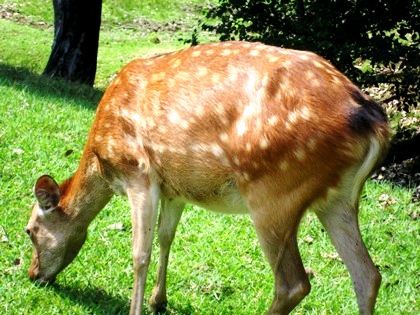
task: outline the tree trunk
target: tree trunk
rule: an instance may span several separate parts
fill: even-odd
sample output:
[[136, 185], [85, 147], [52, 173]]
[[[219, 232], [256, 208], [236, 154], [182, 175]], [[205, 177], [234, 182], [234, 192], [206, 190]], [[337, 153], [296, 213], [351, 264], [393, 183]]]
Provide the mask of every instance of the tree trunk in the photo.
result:
[[58, 77], [71, 81], [93, 85], [95, 79], [100, 25], [101, 21], [101, 14], [102, 0], [53, 0], [54, 12], [54, 40], [50, 57], [43, 74], [53, 78]]

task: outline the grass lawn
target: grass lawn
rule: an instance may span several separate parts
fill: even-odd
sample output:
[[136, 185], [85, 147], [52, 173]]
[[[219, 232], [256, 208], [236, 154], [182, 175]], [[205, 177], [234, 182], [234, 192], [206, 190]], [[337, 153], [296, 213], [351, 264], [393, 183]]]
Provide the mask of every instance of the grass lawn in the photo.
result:
[[[0, 0], [0, 12], [16, 12], [15, 16], [0, 20], [0, 314], [127, 314], [132, 290], [131, 227], [128, 201], [116, 196], [90, 225], [88, 240], [74, 262], [60, 274], [54, 286], [35, 285], [29, 281], [27, 274], [32, 252], [31, 242], [24, 232], [33, 202], [32, 188], [37, 177], [47, 172], [62, 181], [76, 170], [94, 115], [94, 110], [104, 90], [120, 67], [133, 58], [169, 51], [185, 46], [178, 38], [188, 38], [190, 30], [199, 17], [197, 9], [201, 1], [143, 1], [141, 9], [132, 5], [133, 1], [104, 0], [104, 21], [101, 34], [97, 77], [94, 89], [78, 85], [52, 81], [40, 76], [48, 58], [52, 40], [52, 10], [50, 1], [35, 0], [28, 2]], [[249, 216], [226, 216], [210, 213], [196, 207], [189, 207], [183, 217], [172, 249], [168, 280], [169, 314], [262, 314], [271, 304], [273, 280], [270, 269], [261, 252]], [[374, 261], [384, 277], [377, 304], [377, 314], [420, 314], [419, 284], [420, 274], [419, 249], [419, 223], [413, 217], [419, 210], [419, 205], [411, 202], [412, 189], [394, 186], [390, 183], [369, 181], [362, 195], [360, 216], [362, 233]], [[309, 212], [302, 223], [300, 231], [300, 247], [305, 266], [313, 270], [312, 291], [295, 310], [293, 314], [356, 314], [357, 306], [349, 275], [315, 216]], [[150, 295], [157, 268], [157, 243], [155, 245], [148, 281], [146, 300]], [[176, 21], [181, 26], [172, 28], [170, 21]], [[123, 228], [113, 229], [114, 223], [121, 223]], [[143, 28], [146, 24], [154, 30]]]

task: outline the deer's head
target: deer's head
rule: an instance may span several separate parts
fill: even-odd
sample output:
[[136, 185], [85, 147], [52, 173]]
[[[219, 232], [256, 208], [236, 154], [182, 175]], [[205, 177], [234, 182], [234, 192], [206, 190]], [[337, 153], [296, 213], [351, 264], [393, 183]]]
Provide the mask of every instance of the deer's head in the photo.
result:
[[34, 188], [34, 193], [37, 199], [37, 203], [33, 206], [31, 217], [25, 231], [29, 235], [34, 246], [34, 251], [31, 264], [28, 273], [30, 278], [44, 283], [51, 283], [55, 281], [57, 274], [73, 261], [85, 241], [87, 233], [86, 228], [74, 228], [78, 225], [72, 224], [73, 218], [66, 209], [66, 205], [63, 201], [63, 191], [70, 183], [64, 183], [61, 188], [51, 176], [43, 175], [37, 181]]

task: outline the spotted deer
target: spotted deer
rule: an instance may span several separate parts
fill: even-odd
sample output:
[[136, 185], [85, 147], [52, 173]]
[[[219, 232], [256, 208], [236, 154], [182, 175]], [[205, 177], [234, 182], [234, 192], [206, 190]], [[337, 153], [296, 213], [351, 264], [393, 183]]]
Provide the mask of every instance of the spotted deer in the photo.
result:
[[274, 274], [274, 298], [267, 314], [288, 314], [310, 292], [310, 285], [298, 250], [297, 229], [306, 209], [311, 208], [321, 221], [352, 277], [360, 314], [372, 314], [381, 280], [381, 276], [371, 259], [360, 234], [358, 219], [358, 199], [365, 181], [385, 155], [389, 139], [389, 131], [384, 112], [379, 105], [361, 91], [326, 60], [310, 52], [292, 50], [245, 42], [226, 42], [201, 45], [148, 59], [138, 59], [125, 66], [107, 89], [99, 105], [78, 169], [74, 175], [59, 185], [47, 174], [37, 180], [34, 190], [37, 201], [26, 229], [34, 245], [34, 252], [29, 271], [29, 278], [47, 283], [53, 282], [59, 272], [72, 262], [85, 241], [89, 224], [116, 193], [127, 195], [131, 209], [133, 246], [134, 284], [130, 314], [141, 314], [146, 280], [160, 201], [158, 232], [160, 255], [157, 279], [150, 301], [151, 311], [163, 310], [167, 304], [166, 279], [169, 252], [185, 203], [191, 203], [211, 210], [227, 213], [250, 213], [261, 246]]

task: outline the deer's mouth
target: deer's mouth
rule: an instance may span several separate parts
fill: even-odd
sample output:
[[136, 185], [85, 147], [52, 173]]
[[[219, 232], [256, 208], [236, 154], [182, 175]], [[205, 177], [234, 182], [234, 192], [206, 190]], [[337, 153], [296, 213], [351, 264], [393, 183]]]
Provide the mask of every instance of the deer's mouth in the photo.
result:
[[56, 278], [56, 276], [47, 276], [40, 272], [36, 269], [30, 268], [28, 272], [29, 277], [31, 281], [41, 284], [52, 284], [55, 282]]
[[54, 283], [56, 281], [56, 277], [48, 277], [48, 278], [41, 275], [36, 275], [38, 276], [32, 277], [30, 275], [30, 279], [35, 282], [41, 284], [49, 285]]
[[45, 275], [44, 273], [40, 271], [39, 260], [36, 251], [34, 251], [32, 261], [28, 271], [28, 275], [30, 279], [31, 280], [38, 283], [43, 284], [50, 284], [54, 283], [56, 279], [56, 275], [50, 276]]

